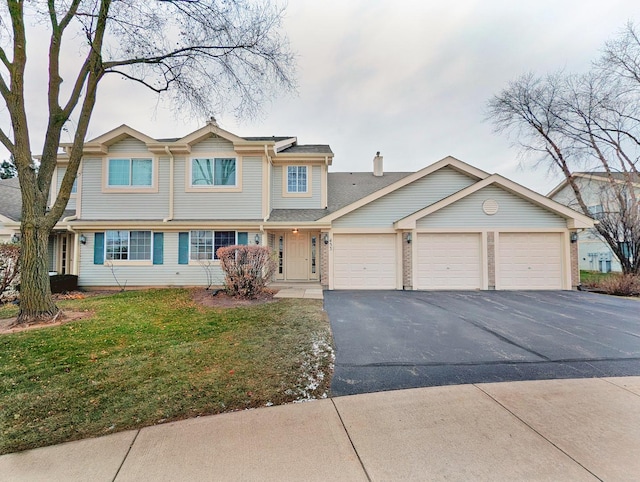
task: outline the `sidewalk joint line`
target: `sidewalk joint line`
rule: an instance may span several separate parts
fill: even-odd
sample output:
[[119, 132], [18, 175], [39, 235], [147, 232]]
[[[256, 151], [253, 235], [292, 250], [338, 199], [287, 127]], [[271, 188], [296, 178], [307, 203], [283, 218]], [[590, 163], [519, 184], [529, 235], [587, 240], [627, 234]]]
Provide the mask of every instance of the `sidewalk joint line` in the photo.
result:
[[[617, 388], [619, 388], [629, 393], [638, 397], [640, 397], [640, 394], [625, 387], [617, 384], [607, 379], [608, 378], [621, 378], [619, 377], [599, 377], [597, 378]], [[625, 378], [627, 377], [622, 377]]]
[[372, 480], [368, 473], [366, 468], [361, 458], [347, 429], [343, 419], [337, 407], [333, 398], [330, 399], [338, 416], [341, 424], [344, 430], [361, 466], [368, 481], [371, 482]]
[[115, 482], [124, 464], [127, 459], [132, 448], [137, 439], [137, 438], [141, 431], [141, 429], [138, 429], [126, 453], [115, 474], [111, 482]]
[[489, 393], [483, 389], [477, 384], [472, 385], [479, 390], [518, 420], [528, 428], [550, 444], [559, 451], [598, 480], [603, 481], [603, 479], [597, 475], [556, 444], [533, 427], [514, 412]]

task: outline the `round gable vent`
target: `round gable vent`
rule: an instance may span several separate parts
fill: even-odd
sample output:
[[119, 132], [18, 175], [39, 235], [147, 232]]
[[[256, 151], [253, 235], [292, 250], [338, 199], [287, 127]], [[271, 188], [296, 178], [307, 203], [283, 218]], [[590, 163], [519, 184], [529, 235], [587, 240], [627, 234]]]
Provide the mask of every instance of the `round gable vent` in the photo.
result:
[[497, 213], [499, 207], [497, 201], [493, 199], [488, 199], [483, 202], [482, 207], [483, 210], [485, 214], [489, 215], [493, 215]]

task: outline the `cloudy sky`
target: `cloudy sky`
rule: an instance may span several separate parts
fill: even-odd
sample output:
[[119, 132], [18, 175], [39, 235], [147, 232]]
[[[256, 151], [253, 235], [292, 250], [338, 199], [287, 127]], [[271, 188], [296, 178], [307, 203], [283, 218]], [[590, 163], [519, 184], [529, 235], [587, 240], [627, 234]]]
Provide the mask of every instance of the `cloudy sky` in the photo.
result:
[[[492, 132], [491, 124], [484, 120], [487, 100], [517, 76], [530, 70], [542, 74], [560, 69], [583, 72], [598, 55], [605, 41], [615, 35], [630, 20], [640, 24], [640, 3], [635, 0], [518, 0], [458, 0], [451, 2], [428, 0], [290, 0], [284, 26], [294, 51], [298, 54], [298, 93], [275, 100], [258, 119], [239, 122], [230, 115], [218, 116], [220, 126], [239, 135], [296, 135], [300, 144], [330, 143], [335, 155], [332, 171], [370, 171], [376, 150], [383, 152], [385, 171], [415, 171], [450, 154], [491, 173], [497, 172], [541, 193], [547, 193], [559, 179], [544, 172], [520, 167], [516, 148], [510, 147], [510, 141]], [[125, 123], [153, 137], [182, 136], [201, 126], [200, 121], [185, 122], [175, 117], [154, 95], [120, 80], [104, 86], [90, 128], [90, 138]]]

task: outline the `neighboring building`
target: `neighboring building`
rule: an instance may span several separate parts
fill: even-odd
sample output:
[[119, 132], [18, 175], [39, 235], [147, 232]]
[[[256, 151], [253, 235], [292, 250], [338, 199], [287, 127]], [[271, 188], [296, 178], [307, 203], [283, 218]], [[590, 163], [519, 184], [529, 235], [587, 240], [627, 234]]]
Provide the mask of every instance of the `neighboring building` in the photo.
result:
[[[607, 272], [621, 272], [622, 268], [618, 259], [607, 243], [599, 236], [595, 228], [579, 230], [578, 240], [579, 250], [579, 270]], [[606, 208], [608, 192], [610, 192], [610, 180], [605, 172], [578, 172], [573, 174], [584, 201], [595, 221], [603, 213]], [[572, 188], [565, 179], [546, 196], [573, 209], [581, 211]], [[614, 178], [622, 184], [625, 180], [622, 173], [613, 173]], [[640, 183], [634, 183], [636, 194], [640, 197]]]
[[[375, 156], [373, 173], [328, 172], [335, 156], [328, 145], [299, 145], [295, 137], [239, 137], [211, 123], [181, 139], [154, 139], [124, 125], [86, 143], [76, 185], [65, 215], [53, 237], [54, 266], [78, 276], [82, 287], [115, 286], [114, 275], [128, 286], [185, 286], [206, 284], [206, 270], [213, 271], [216, 284], [224, 279], [214, 254], [218, 247], [233, 244], [262, 244], [272, 248], [278, 261], [275, 280], [290, 282], [316, 281], [331, 289], [570, 289], [579, 283], [576, 245], [569, 242], [571, 232], [593, 226], [591, 219], [496, 174], [489, 174], [449, 156], [417, 172], [384, 173], [381, 156]], [[67, 157], [61, 154], [53, 180], [52, 200], [64, 175]]]
[[10, 242], [15, 235], [19, 232], [19, 225], [17, 228], [13, 225], [15, 221], [20, 219], [21, 211], [21, 196], [19, 182], [17, 178], [10, 178], [8, 179], [0, 179], [0, 243]]

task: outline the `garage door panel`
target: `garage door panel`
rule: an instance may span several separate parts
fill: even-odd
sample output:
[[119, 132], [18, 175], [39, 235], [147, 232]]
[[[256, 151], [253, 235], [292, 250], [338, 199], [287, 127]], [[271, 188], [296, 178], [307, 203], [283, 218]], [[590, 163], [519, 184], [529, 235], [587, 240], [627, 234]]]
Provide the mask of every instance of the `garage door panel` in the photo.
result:
[[417, 256], [417, 289], [482, 289], [482, 266], [481, 237], [480, 233], [420, 233], [418, 237]]
[[498, 289], [563, 289], [562, 268], [563, 264], [562, 249], [562, 233], [499, 233], [497, 268], [497, 277], [496, 284]]
[[333, 276], [335, 289], [396, 289], [396, 236], [392, 234], [337, 234], [333, 236], [334, 262]]

